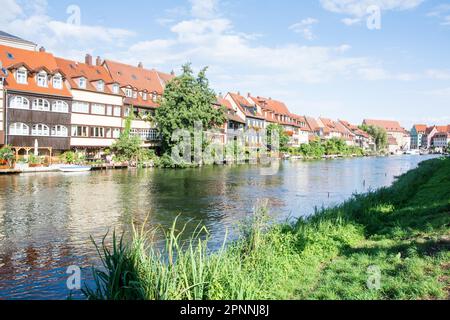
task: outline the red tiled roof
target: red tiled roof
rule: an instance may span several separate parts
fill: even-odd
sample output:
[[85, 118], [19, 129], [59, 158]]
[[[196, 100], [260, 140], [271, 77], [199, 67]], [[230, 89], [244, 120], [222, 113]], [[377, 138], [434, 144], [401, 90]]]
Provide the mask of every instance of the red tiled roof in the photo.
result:
[[226, 116], [228, 120], [246, 124], [245, 123], [245, 121], [238, 116], [233, 108], [231, 104], [228, 100], [224, 99], [221, 97], [217, 97], [217, 104], [222, 106], [226, 108]]
[[91, 91], [98, 92], [95, 86], [92, 82], [102, 80], [105, 84], [105, 89], [104, 93], [113, 94], [112, 92], [106, 84], [110, 84], [114, 82], [106, 68], [102, 66], [90, 65], [60, 58], [55, 58], [58, 66], [63, 72], [66, 76], [72, 88], [79, 89], [78, 83], [74, 80], [82, 77], [87, 79], [87, 84], [85, 90]]
[[383, 128], [388, 132], [405, 132], [405, 129], [401, 127], [400, 123], [398, 121], [384, 120], [379, 120], [365, 119], [363, 123], [367, 125], [369, 125]]
[[439, 133], [449, 133], [450, 131], [450, 125], [446, 126], [445, 125], [443, 126], [438, 126], [436, 127]]
[[414, 127], [417, 133], [418, 132], [425, 132], [427, 128], [427, 125], [417, 124], [415, 125], [414, 126]]
[[156, 92], [157, 94], [162, 95], [164, 90], [165, 84], [174, 77], [174, 76], [156, 71], [155, 69], [149, 70], [105, 59], [104, 64], [109, 71], [113, 81], [119, 83], [123, 87], [130, 86], [140, 91]]
[[305, 117], [309, 126], [312, 131], [316, 131], [320, 129], [321, 127], [317, 121], [317, 120], [311, 117]]
[[253, 113], [249, 111], [248, 111], [247, 107], [250, 108], [255, 108], [256, 106], [253, 102], [253, 104], [246, 99], [242, 96], [238, 94], [230, 93], [229, 93], [231, 97], [233, 100], [244, 114], [248, 117], [250, 117], [258, 119], [265, 119], [264, 115], [260, 113], [257, 110], [257, 113]]
[[259, 97], [251, 97], [250, 95], [250, 99], [260, 106], [261, 108], [270, 110], [271, 111], [277, 114], [288, 116], [290, 116], [290, 113], [287, 107], [283, 102], [258, 96]]
[[[26, 50], [10, 47], [0, 45], [0, 61], [2, 61], [4, 68], [9, 70], [5, 83], [5, 87], [10, 90], [14, 90], [34, 93], [46, 95], [54, 95], [62, 97], [72, 97], [70, 92], [64, 83], [62, 89], [53, 88], [53, 84], [50, 80], [47, 87], [39, 87], [34, 78], [34, 73], [44, 69], [51, 74], [59, 73], [65, 76], [63, 72], [58, 67], [54, 57], [51, 53]], [[15, 79], [13, 72], [10, 72], [21, 66], [25, 66], [30, 71], [28, 74], [28, 84], [18, 84]]]

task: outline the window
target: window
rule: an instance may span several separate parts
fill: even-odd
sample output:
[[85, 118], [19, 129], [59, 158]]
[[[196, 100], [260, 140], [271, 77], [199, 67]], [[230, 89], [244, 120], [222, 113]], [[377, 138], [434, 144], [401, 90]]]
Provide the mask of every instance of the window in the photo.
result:
[[91, 108], [91, 112], [92, 114], [105, 115], [105, 106], [100, 104], [93, 104]]
[[31, 134], [34, 136], [48, 136], [50, 135], [50, 131], [48, 126], [43, 124], [36, 124], [32, 126], [32, 130]]
[[46, 73], [44, 72], [42, 72], [37, 75], [37, 85], [40, 87], [48, 87], [48, 78]]
[[97, 87], [97, 91], [103, 92], [104, 90], [104, 82], [100, 80], [100, 81], [97, 82], [97, 86], [95, 87]]
[[146, 102], [147, 98], [147, 93], [145, 92], [143, 92], [143, 100], [145, 100]]
[[53, 112], [66, 113], [70, 112], [69, 111], [69, 108], [67, 103], [63, 101], [55, 101], [54, 103], [53, 101], [52, 110]]
[[125, 91], [126, 98], [127, 97], [132, 97], [132, 90], [130, 88], [126, 88]]
[[117, 128], [113, 129], [113, 138], [117, 139], [118, 138], [120, 137], [121, 130]]
[[133, 98], [136, 99], [137, 97], [137, 91], [133, 91]]
[[23, 97], [18, 96], [13, 98], [10, 101], [10, 108], [23, 109], [29, 109], [29, 100]]
[[102, 127], [92, 127], [91, 130], [91, 137], [94, 137], [101, 138], [105, 137], [105, 129]]
[[108, 116], [112, 116], [113, 114], [113, 107], [109, 105], [106, 107], [106, 115]]
[[72, 126], [72, 136], [75, 137], [88, 137], [88, 127], [82, 126]]
[[62, 77], [59, 75], [55, 75], [53, 78], [53, 87], [57, 89], [62, 89]]
[[29, 128], [26, 124], [22, 123], [14, 123], [9, 126], [9, 134], [12, 135], [17, 135], [22, 136], [29, 135]]
[[47, 100], [43, 99], [37, 99], [33, 101], [33, 105], [32, 108], [33, 110], [42, 111], [50, 111], [50, 104]]
[[155, 102], [157, 101], [157, 95], [158, 94], [154, 93], [152, 95], [152, 101]]
[[115, 106], [114, 109], [114, 116], [119, 117], [121, 116], [121, 107], [119, 106]]
[[124, 111], [124, 117], [128, 117], [130, 113], [130, 108], [128, 107], [126, 107]]
[[72, 112], [79, 113], [89, 113], [89, 104], [84, 102], [73, 102], [72, 107]]
[[18, 70], [16, 73], [16, 80], [18, 84], [27, 84], [27, 71], [25, 70]]
[[85, 89], [86, 87], [86, 79], [84, 78], [80, 78], [79, 81], [79, 88]]
[[67, 127], [59, 125], [55, 125], [57, 126], [53, 126], [52, 129], [51, 135], [53, 136], [60, 137], [67, 137], [68, 135], [68, 131]]
[[111, 128], [107, 128], [106, 131], [106, 136], [107, 138], [111, 138], [112, 136], [112, 129]]
[[113, 93], [115, 94], [119, 94], [119, 85], [117, 84], [113, 84], [112, 89]]

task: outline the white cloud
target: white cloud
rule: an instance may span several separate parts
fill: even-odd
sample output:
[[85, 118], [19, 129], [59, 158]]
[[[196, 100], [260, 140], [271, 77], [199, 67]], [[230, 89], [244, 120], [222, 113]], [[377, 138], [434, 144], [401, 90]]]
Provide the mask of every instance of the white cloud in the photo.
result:
[[343, 19], [342, 22], [348, 26], [357, 24], [363, 18], [367, 16], [367, 9], [372, 6], [378, 6], [383, 11], [401, 11], [413, 9], [417, 7], [426, 0], [319, 0], [323, 8], [328, 11], [340, 14], [344, 14], [351, 17]]
[[210, 18], [215, 17], [216, 14], [218, 9], [218, 1], [216, 0], [188, 0], [191, 4], [191, 13], [193, 17], [200, 18]]
[[450, 70], [436, 69], [427, 69], [425, 73], [428, 78], [436, 80], [450, 80]]
[[47, 13], [47, 2], [43, 0], [21, 2], [22, 6], [19, 6], [17, 1], [13, 0], [7, 0], [7, 5], [14, 10], [0, 20], [0, 29], [19, 36], [45, 46], [48, 50], [60, 55], [64, 55], [70, 58], [74, 58], [80, 54], [80, 48], [87, 48], [84, 50], [90, 50], [98, 47], [102, 45], [115, 46], [121, 46], [129, 39], [134, 36], [134, 33], [128, 30], [117, 28], [111, 28], [100, 26], [84, 25], [86, 24], [77, 25], [63, 21], [51, 18]]
[[450, 15], [448, 14], [450, 11], [450, 4], [442, 4], [436, 7], [435, 7], [429, 12], [427, 14], [428, 17], [432, 17], [436, 18], [441, 19], [441, 23], [440, 24], [444, 26], [450, 25]]
[[318, 19], [310, 18], [311, 17], [304, 19], [301, 21], [290, 26], [289, 29], [297, 33], [302, 34], [305, 39], [309, 40], [313, 40], [315, 37], [312, 30], [312, 26], [318, 23], [320, 21], [316, 20]]
[[350, 26], [357, 24], [361, 22], [361, 19], [359, 18], [345, 18], [341, 20], [345, 25]]

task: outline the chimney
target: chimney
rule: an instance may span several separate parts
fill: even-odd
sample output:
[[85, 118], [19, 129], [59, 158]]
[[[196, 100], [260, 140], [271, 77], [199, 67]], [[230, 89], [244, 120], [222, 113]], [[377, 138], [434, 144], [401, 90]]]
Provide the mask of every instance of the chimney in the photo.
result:
[[39, 52], [46, 52], [45, 47], [41, 46], [39, 49]]
[[251, 97], [251, 93], [249, 91], [247, 94], [248, 99], [249, 98]]
[[239, 90], [237, 93], [238, 97], [239, 96], [241, 95]]
[[97, 66], [101, 66], [102, 62], [102, 58], [101, 60], [100, 56], [97, 56], [96, 60], [96, 64]]
[[139, 61], [138, 68], [142, 69], [143, 68], [143, 64], [144, 63], [140, 62]]
[[92, 56], [90, 54], [86, 54], [85, 59], [85, 63], [88, 65], [92, 65]]
[[170, 74], [173, 76], [175, 76], [175, 73], [173, 69]]

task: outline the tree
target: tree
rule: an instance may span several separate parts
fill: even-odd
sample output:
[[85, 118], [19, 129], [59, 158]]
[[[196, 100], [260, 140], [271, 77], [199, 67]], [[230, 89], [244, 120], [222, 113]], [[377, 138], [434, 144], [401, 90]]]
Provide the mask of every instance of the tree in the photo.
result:
[[208, 130], [222, 125], [225, 121], [225, 113], [223, 108], [216, 108], [214, 105], [217, 99], [215, 93], [209, 86], [209, 82], [206, 76], [206, 72], [207, 68], [202, 69], [195, 78], [190, 64], [183, 65], [183, 73], [169, 82], [166, 87], [158, 109], [157, 108], [155, 119], [158, 124], [162, 140], [161, 148], [163, 153], [169, 153], [174, 145], [172, 138], [172, 134], [178, 129], [184, 129], [189, 131], [192, 137], [195, 122], [200, 121], [203, 126], [203, 130]]
[[141, 138], [137, 136], [131, 135], [131, 123], [133, 119], [133, 111], [132, 109], [129, 115], [125, 121], [125, 127], [123, 131], [120, 135], [118, 140], [113, 144], [111, 148], [118, 157], [126, 161], [133, 161], [137, 162], [141, 153], [141, 147], [142, 143]]
[[375, 126], [371, 126], [363, 125], [358, 128], [368, 133], [373, 138], [376, 145], [376, 147], [378, 151], [382, 150], [386, 148], [388, 144], [388, 136], [386, 130], [383, 128]]
[[282, 151], [287, 151], [288, 144], [290, 139], [288, 135], [282, 126], [278, 124], [269, 124], [267, 127], [266, 136], [267, 134], [267, 144], [270, 149], [272, 146], [272, 140], [271, 142], [272, 136], [272, 132], [274, 131], [278, 131], [279, 143], [279, 150]]

